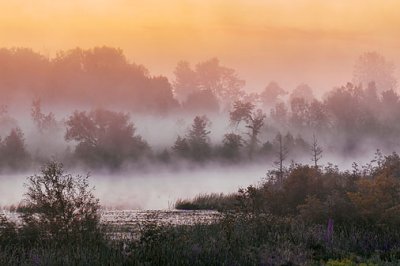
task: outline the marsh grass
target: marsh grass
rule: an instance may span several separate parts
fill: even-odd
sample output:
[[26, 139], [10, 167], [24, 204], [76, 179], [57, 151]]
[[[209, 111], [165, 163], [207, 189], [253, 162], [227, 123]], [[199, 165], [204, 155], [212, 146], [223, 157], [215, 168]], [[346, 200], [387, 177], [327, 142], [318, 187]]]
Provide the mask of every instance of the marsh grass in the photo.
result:
[[[29, 222], [20, 227], [7, 219], [4, 215], [0, 215], [0, 265], [263, 265], [328, 265], [332, 266], [363, 265], [400, 265], [400, 223], [398, 218], [400, 202], [400, 182], [399, 178], [400, 158], [396, 153], [386, 157], [375, 167], [363, 172], [341, 172], [332, 166], [322, 170], [314, 167], [295, 165], [287, 173], [282, 183], [274, 183], [268, 182], [257, 187], [250, 186], [230, 195], [217, 194], [201, 195], [191, 201], [177, 201], [177, 207], [181, 208], [214, 209], [221, 210], [219, 217], [211, 222], [205, 222], [199, 219], [189, 223], [160, 222], [160, 213], [151, 212], [143, 219], [134, 221], [129, 225], [122, 223], [100, 223], [95, 227], [88, 227], [84, 230], [71, 230], [69, 237], [52, 238], [47, 234], [38, 235]], [[172, 216], [178, 212], [169, 212]]]
[[219, 211], [223, 210], [232, 209], [236, 206], [237, 202], [237, 195], [234, 193], [228, 194], [226, 195], [222, 193], [211, 193], [209, 194], [198, 194], [195, 198], [191, 199], [178, 199], [175, 204], [175, 208], [179, 210], [219, 210]]
[[74, 241], [59, 243], [52, 241], [39, 241], [27, 244], [22, 231], [17, 233], [10, 243], [1, 238], [0, 245], [0, 265], [361, 265], [360, 263], [367, 265], [398, 265], [400, 257], [400, 230], [375, 227], [343, 226], [339, 225], [334, 228], [331, 241], [326, 240], [326, 224], [307, 224], [291, 218], [281, 218], [270, 215], [256, 215], [231, 212], [224, 214], [221, 219], [212, 224], [175, 225], [169, 224], [160, 224], [150, 219], [141, 223], [137, 230], [127, 232], [138, 236], [133, 238], [113, 238], [107, 234], [107, 227], [102, 230], [103, 234], [94, 236], [79, 242]]

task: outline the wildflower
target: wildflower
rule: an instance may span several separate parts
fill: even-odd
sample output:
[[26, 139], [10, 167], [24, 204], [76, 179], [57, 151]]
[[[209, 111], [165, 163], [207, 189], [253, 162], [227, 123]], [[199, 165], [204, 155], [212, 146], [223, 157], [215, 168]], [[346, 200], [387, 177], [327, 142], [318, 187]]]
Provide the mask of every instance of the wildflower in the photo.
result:
[[331, 242], [332, 240], [334, 228], [334, 221], [331, 217], [330, 219], [329, 217], [328, 222], [326, 234], [326, 240], [327, 242]]

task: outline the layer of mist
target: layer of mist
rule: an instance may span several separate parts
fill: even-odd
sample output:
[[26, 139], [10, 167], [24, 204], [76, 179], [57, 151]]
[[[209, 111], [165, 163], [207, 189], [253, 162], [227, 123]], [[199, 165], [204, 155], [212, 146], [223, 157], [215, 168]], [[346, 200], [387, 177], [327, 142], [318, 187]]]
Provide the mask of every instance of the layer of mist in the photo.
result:
[[[175, 201], [180, 198], [191, 198], [199, 194], [212, 193], [229, 193], [236, 192], [240, 187], [244, 187], [250, 184], [257, 184], [266, 173], [266, 168], [260, 165], [252, 165], [233, 167], [213, 166], [210, 165], [202, 167], [182, 169], [178, 171], [172, 169], [160, 168], [145, 172], [111, 173], [91, 173], [89, 181], [95, 188], [94, 194], [99, 198], [102, 206], [106, 208], [115, 209], [130, 209], [157, 210], [173, 208]], [[3, 175], [0, 176], [0, 181], [2, 185], [0, 187], [0, 206], [18, 205], [22, 198], [25, 190], [23, 185], [26, 181], [26, 177], [32, 175], [32, 173], [19, 173], [21, 174]], [[79, 174], [83, 173], [80, 171], [75, 171]]]
[[22, 196], [24, 177], [38, 171], [41, 165], [50, 160], [61, 161], [69, 170], [93, 174], [91, 181], [96, 187], [103, 206], [114, 208], [136, 208], [145, 209], [170, 208], [177, 198], [192, 197], [200, 193], [222, 192], [229, 193], [258, 181], [266, 176], [267, 171], [284, 171], [293, 163], [312, 164], [317, 167], [333, 162], [343, 169], [352, 169], [354, 162], [362, 164], [370, 160], [376, 150], [389, 155], [400, 147], [399, 136], [400, 98], [397, 92], [397, 82], [393, 74], [394, 64], [375, 52], [363, 53], [356, 62], [352, 81], [326, 91], [323, 95], [306, 84], [300, 84], [295, 88], [282, 88], [276, 81], [266, 82], [265, 88], [256, 92], [245, 91], [245, 82], [235, 70], [223, 65], [216, 57], [193, 65], [183, 60], [175, 67], [173, 80], [160, 76], [151, 76], [145, 67], [127, 60], [122, 50], [110, 47], [96, 47], [92, 49], [75, 49], [61, 52], [54, 58], [47, 58], [27, 48], [0, 49], [0, 94], [0, 164], [2, 205], [17, 204]]

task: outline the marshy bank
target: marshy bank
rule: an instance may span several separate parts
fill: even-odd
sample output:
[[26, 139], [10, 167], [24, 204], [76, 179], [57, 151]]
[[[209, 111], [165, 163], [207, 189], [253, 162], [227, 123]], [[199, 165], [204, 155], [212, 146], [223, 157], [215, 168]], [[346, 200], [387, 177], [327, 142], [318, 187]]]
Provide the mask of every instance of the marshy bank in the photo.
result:
[[[63, 173], [61, 166], [53, 163], [44, 167], [42, 174], [30, 179], [29, 194], [21, 211], [22, 227], [0, 215], [0, 264], [7, 265], [208, 265], [398, 265], [400, 261], [400, 222], [398, 212], [400, 204], [400, 157], [395, 153], [385, 156], [378, 153], [369, 164], [362, 166], [354, 165], [352, 170], [343, 171], [331, 164], [324, 167], [293, 164], [289, 167], [269, 172], [269, 178], [258, 184], [249, 186], [226, 196], [219, 194], [201, 195], [193, 200], [180, 200], [177, 206], [196, 209], [217, 209], [222, 212], [198, 211], [111, 211], [103, 213], [89, 185], [81, 179]], [[41, 190], [43, 186], [31, 186], [41, 182], [50, 182], [52, 190]], [[73, 193], [59, 193], [70, 188], [80, 188]], [[58, 186], [64, 182], [72, 182], [70, 186]]]

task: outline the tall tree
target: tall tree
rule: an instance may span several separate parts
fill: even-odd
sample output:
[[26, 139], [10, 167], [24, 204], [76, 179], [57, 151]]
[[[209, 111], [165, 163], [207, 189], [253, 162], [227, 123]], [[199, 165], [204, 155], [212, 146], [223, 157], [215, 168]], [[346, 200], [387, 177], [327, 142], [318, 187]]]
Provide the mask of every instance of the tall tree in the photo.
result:
[[322, 149], [318, 143], [318, 141], [314, 133], [313, 136], [313, 142], [311, 147], [312, 157], [312, 161], [314, 164], [314, 166], [317, 170], [319, 166], [318, 163], [321, 158], [322, 158], [322, 154], [323, 150]]
[[366, 52], [359, 57], [355, 63], [353, 77], [355, 84], [360, 84], [364, 87], [367, 87], [370, 82], [375, 82], [376, 87], [379, 92], [388, 90], [395, 89], [397, 85], [397, 82], [394, 76], [394, 70], [395, 68], [393, 63], [386, 60], [384, 56], [376, 52]]
[[174, 71], [175, 79], [173, 83], [174, 91], [175, 94], [178, 100], [182, 102], [185, 101], [189, 94], [190, 94], [198, 90], [199, 85], [198, 83], [197, 76], [196, 72], [192, 69], [188, 61], [179, 61]]
[[305, 102], [309, 103], [315, 99], [312, 88], [308, 85], [303, 83], [303, 84], [298, 85], [291, 93], [289, 97], [290, 101], [292, 101], [297, 98], [304, 99]]
[[245, 122], [245, 126], [248, 130], [247, 135], [249, 136], [249, 140], [247, 141], [249, 152], [249, 156], [251, 159], [259, 142], [258, 137], [261, 130], [264, 125], [264, 121], [266, 116], [261, 109], [254, 110], [255, 106], [249, 102], [236, 101], [233, 106], [233, 108], [230, 113], [230, 118], [231, 124], [237, 127], [241, 122]]
[[330, 124], [330, 121], [328, 117], [328, 111], [325, 105], [321, 102], [317, 100], [313, 100], [309, 106], [308, 111], [308, 118], [309, 116], [308, 126], [317, 131], [320, 131], [328, 128]]
[[266, 117], [266, 115], [261, 111], [263, 110], [258, 109], [249, 117], [249, 121], [246, 126], [249, 130], [248, 134], [249, 136], [249, 145], [248, 143], [249, 149], [249, 157], [252, 158], [254, 154], [256, 148], [259, 142], [258, 136], [261, 130], [261, 129], [264, 125], [264, 121]]
[[309, 121], [309, 106], [307, 102], [304, 98], [293, 98], [290, 103], [291, 109], [291, 114], [290, 121], [292, 125], [299, 129], [301, 129], [307, 125]]
[[210, 123], [210, 122], [206, 116], [196, 116], [193, 121], [192, 127], [189, 131], [188, 136], [188, 141], [193, 159], [201, 161], [207, 159], [211, 152], [211, 147], [209, 143], [209, 138], [208, 136], [211, 132], [207, 129]]
[[10, 133], [4, 140], [1, 145], [0, 154], [6, 167], [14, 169], [21, 169], [25, 168], [29, 158], [29, 154], [26, 149], [25, 141], [23, 132], [18, 128], [13, 128]]
[[263, 104], [267, 107], [272, 107], [278, 101], [280, 97], [288, 93], [283, 89], [281, 88], [279, 84], [273, 81], [268, 84], [260, 95], [261, 100]]
[[243, 88], [245, 84], [245, 81], [239, 78], [235, 70], [221, 65], [217, 58], [212, 58], [212, 59], [196, 64], [196, 71], [199, 88], [205, 90], [209, 90], [215, 94], [219, 99], [223, 106], [223, 108], [229, 107], [235, 101], [242, 97], [244, 94]]
[[190, 147], [188, 142], [186, 138], [182, 138], [181, 136], [178, 136], [176, 140], [172, 149], [177, 155], [183, 158], [188, 158], [190, 155]]
[[110, 167], [119, 167], [126, 159], [137, 159], [146, 154], [149, 150], [148, 144], [144, 141], [140, 135], [135, 134], [136, 130], [133, 124], [129, 120], [129, 116], [123, 113], [119, 113], [102, 109], [98, 109], [88, 113], [76, 111], [67, 121], [67, 131], [65, 137], [67, 141], [73, 140], [79, 143], [74, 151], [79, 158], [92, 165], [106, 165]]
[[284, 142], [284, 139], [281, 133], [279, 132], [276, 136], [275, 140], [274, 140], [277, 151], [276, 157], [277, 157], [274, 163], [277, 169], [277, 180], [278, 184], [282, 185], [285, 169], [284, 162], [286, 159], [289, 152], [288, 148]]
[[238, 101], [236, 101], [233, 106], [233, 110], [231, 110], [230, 115], [230, 121], [232, 125], [237, 127], [238, 126], [240, 122], [245, 121], [243, 122], [248, 122], [250, 118], [255, 107], [255, 105], [250, 102]]
[[284, 126], [286, 126], [288, 118], [288, 111], [286, 106], [284, 102], [278, 102], [272, 110], [271, 108], [270, 115], [273, 121], [279, 125]]
[[222, 155], [226, 158], [231, 160], [235, 160], [239, 159], [240, 155], [240, 150], [243, 145], [243, 140], [241, 136], [237, 134], [233, 133], [229, 133], [224, 135], [222, 150]]
[[57, 122], [56, 122], [54, 114], [51, 112], [45, 115], [42, 111], [41, 99], [37, 99], [32, 102], [31, 112], [31, 116], [33, 120], [33, 121], [39, 130], [39, 131], [43, 133], [43, 132], [48, 130], [55, 129], [57, 126]]

